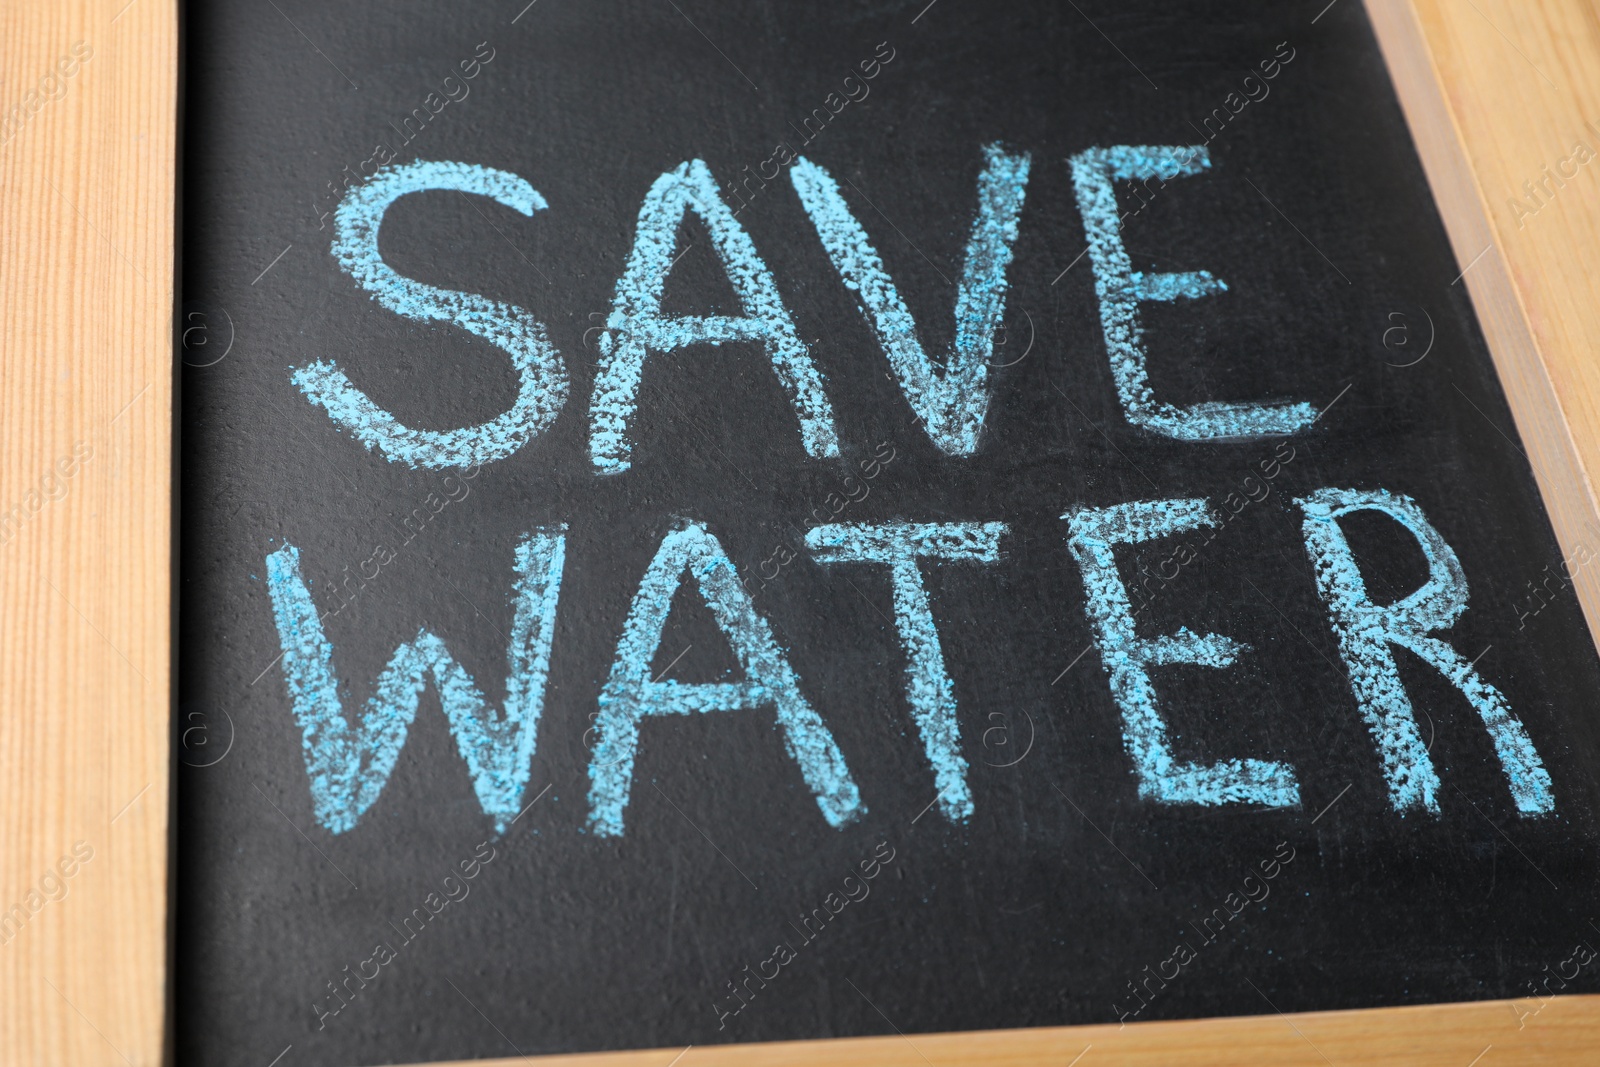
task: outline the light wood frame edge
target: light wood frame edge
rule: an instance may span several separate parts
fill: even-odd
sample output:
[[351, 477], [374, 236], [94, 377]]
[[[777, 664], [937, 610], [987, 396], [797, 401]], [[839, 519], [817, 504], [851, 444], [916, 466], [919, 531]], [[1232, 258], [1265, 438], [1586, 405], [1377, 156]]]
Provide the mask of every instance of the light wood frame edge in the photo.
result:
[[173, 334], [178, 25], [174, 0], [5, 0], [0, 12], [0, 314], [0, 513], [13, 520], [0, 535], [0, 985], [0, 1063], [159, 1065], [167, 1054], [171, 743]]
[[[1496, 155], [1498, 146], [1480, 137], [1470, 145], [1452, 102], [1447, 83], [1435, 61], [1435, 48], [1466, 18], [1483, 18], [1480, 36], [1495, 29], [1486, 16], [1474, 11], [1453, 11], [1434, 0], [1364, 0], [1457, 259], [1528, 458], [1565, 559], [1573, 559], [1580, 543], [1600, 552], [1600, 509], [1573, 427], [1552, 379], [1552, 365], [1584, 360], [1588, 354], [1564, 349], [1549, 339], [1541, 346], [1530, 324], [1526, 301], [1539, 299], [1526, 282], [1517, 284], [1528, 251], [1508, 248], [1502, 218], [1496, 217], [1471, 156]], [[1600, 568], [1578, 568], [1571, 578], [1592, 635], [1600, 642]], [[1548, 11], [1579, 6], [1582, 0], [1536, 0]], [[1432, 40], [1418, 14], [1425, 10], [1430, 17]], [[1512, 620], [1508, 605], [1495, 605]], [[1507, 108], [1531, 102], [1512, 99]]]

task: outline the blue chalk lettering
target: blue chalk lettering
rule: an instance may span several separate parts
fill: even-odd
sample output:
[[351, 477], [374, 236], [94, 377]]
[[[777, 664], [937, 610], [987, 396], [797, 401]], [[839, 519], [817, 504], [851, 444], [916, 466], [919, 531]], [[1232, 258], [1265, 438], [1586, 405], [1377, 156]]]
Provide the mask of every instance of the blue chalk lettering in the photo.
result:
[[510, 410], [481, 425], [443, 431], [408, 428], [357, 388], [332, 360], [317, 361], [295, 370], [290, 378], [309, 400], [325, 409], [333, 422], [371, 450], [414, 468], [438, 469], [486, 464], [511, 455], [552, 423], [567, 400], [568, 382], [565, 366], [541, 324], [523, 309], [475, 294], [438, 288], [400, 276], [383, 261], [377, 238], [387, 207], [403, 195], [430, 190], [450, 190], [485, 196], [530, 217], [548, 205], [528, 182], [508, 172], [456, 162], [419, 162], [382, 168], [368, 182], [350, 189], [336, 211], [332, 251], [340, 266], [382, 306], [410, 320], [450, 322], [507, 352], [518, 375], [518, 395]]
[[[622, 836], [641, 724], [647, 717], [747, 710], [773, 704], [787, 754], [796, 762], [828, 824], [841, 827], [866, 811], [843, 757], [830, 731], [800, 693], [798, 679], [763, 618], [755, 610], [720, 542], [701, 524], [692, 523], [668, 533], [645, 574], [633, 602], [607, 683], [601, 692], [595, 729], [597, 736], [589, 769], [590, 829], [602, 836]], [[725, 636], [747, 677], [742, 682], [690, 685], [671, 680], [653, 682], [651, 669], [674, 596], [687, 569], [694, 577], [700, 594]]]
[[1308, 403], [1230, 403], [1209, 401], [1181, 407], [1157, 400], [1149, 382], [1139, 303], [1194, 299], [1225, 291], [1227, 285], [1207, 272], [1137, 273], [1120, 235], [1121, 224], [1113, 181], [1120, 180], [1169, 181], [1176, 177], [1200, 174], [1211, 166], [1206, 147], [1119, 145], [1085, 150], [1070, 159], [1078, 205], [1084, 224], [1107, 351], [1121, 406], [1130, 423], [1179, 440], [1206, 440], [1290, 434], [1312, 425], [1317, 413]]
[[267, 582], [282, 650], [283, 670], [294, 715], [302, 733], [304, 754], [316, 821], [335, 834], [351, 830], [379, 797], [403, 747], [425, 682], [431, 677], [484, 813], [494, 818], [498, 833], [516, 816], [529, 775], [543, 702], [565, 551], [565, 530], [534, 530], [516, 547], [513, 626], [507, 651], [507, 695], [503, 714], [497, 715], [466, 672], [448, 652], [442, 640], [426, 630], [397, 649], [379, 678], [356, 728], [352, 728], [344, 712], [332, 661], [333, 647], [324, 634], [315, 603], [299, 570], [299, 551], [289, 543], [266, 557]]
[[[640, 207], [634, 246], [616, 290], [613, 307], [598, 345], [601, 356], [590, 407], [592, 463], [601, 474], [617, 474], [630, 468], [632, 444], [627, 431], [636, 410], [646, 352], [669, 353], [690, 345], [753, 341], [763, 344], [780, 382], [798, 416], [803, 446], [814, 459], [838, 456], [838, 444], [831, 407], [823, 382], [779, 295], [771, 273], [757, 253], [751, 239], [718, 194], [716, 183], [705, 163], [696, 159], [658, 177]], [[666, 279], [673, 263], [679, 223], [691, 209], [704, 224], [743, 311], [743, 316], [663, 317], [659, 312]]]
[[1175, 634], [1148, 639], [1137, 636], [1131, 603], [1114, 557], [1113, 545], [1139, 543], [1217, 525], [1205, 499], [1136, 501], [1101, 509], [1084, 508], [1062, 516], [1069, 524], [1068, 548], [1080, 566], [1097, 647], [1110, 678], [1111, 694], [1122, 712], [1124, 740], [1139, 779], [1139, 796], [1166, 803], [1210, 805], [1250, 803], [1283, 808], [1299, 805], [1300, 795], [1294, 771], [1287, 763], [1233, 758], [1208, 765], [1175, 760], [1148, 667], [1191, 663], [1214, 668], [1228, 668], [1249, 647], [1217, 633], [1197, 634], [1182, 626]]
[[810, 529], [806, 536], [807, 546], [819, 563], [868, 562], [890, 566], [896, 627], [907, 658], [905, 677], [906, 693], [929, 763], [933, 767], [941, 812], [953, 822], [965, 822], [975, 810], [967, 780], [968, 764], [961, 754], [956, 702], [918, 560], [998, 562], [1000, 537], [1007, 531], [1003, 522], [938, 524], [824, 525]]
[[985, 167], [978, 180], [978, 208], [966, 248], [965, 264], [955, 303], [956, 337], [940, 368], [930, 361], [918, 337], [916, 324], [866, 233], [845, 202], [836, 182], [823, 168], [802, 157], [791, 167], [790, 178], [833, 264], [847, 288], [855, 292], [905, 396], [933, 443], [948, 455], [965, 456], [975, 453], [990, 399], [987, 370], [1005, 307], [1007, 278], [1029, 174], [1030, 156], [1005, 152], [998, 143], [984, 146]]
[[[1359, 708], [1377, 744], [1392, 805], [1402, 814], [1417, 807], [1438, 813], [1438, 779], [1389, 645], [1402, 645], [1435, 668], [1467, 697], [1490, 735], [1518, 811], [1526, 816], [1554, 811], [1550, 777], [1525, 730], [1498, 689], [1483, 679], [1474, 666], [1445, 642], [1428, 634], [1452, 626], [1468, 605], [1468, 583], [1457, 556], [1411, 497], [1386, 491], [1324, 488], [1296, 501], [1305, 513], [1303, 532], [1321, 598], [1329, 606], [1332, 624]], [[1371, 601], [1352, 550], [1340, 525], [1339, 518], [1362, 509], [1386, 514], [1410, 531], [1427, 558], [1430, 576], [1422, 586], [1404, 598], [1382, 607]]]

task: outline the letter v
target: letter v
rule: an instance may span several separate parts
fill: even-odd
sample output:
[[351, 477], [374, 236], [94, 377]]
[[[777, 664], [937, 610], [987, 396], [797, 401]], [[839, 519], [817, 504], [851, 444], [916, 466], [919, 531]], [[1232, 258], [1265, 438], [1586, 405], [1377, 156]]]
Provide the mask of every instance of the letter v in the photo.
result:
[[425, 629], [397, 649], [379, 678], [355, 729], [346, 719], [332, 662], [333, 647], [324, 634], [315, 604], [300, 573], [298, 549], [289, 544], [266, 557], [268, 587], [283, 654], [283, 668], [295, 718], [302, 731], [304, 754], [316, 820], [335, 835], [352, 829], [380, 795], [403, 747], [425, 682], [431, 677], [482, 807], [501, 833], [516, 814], [529, 776], [543, 701], [565, 549], [565, 527], [530, 532], [516, 547], [513, 624], [507, 651], [507, 696], [503, 715], [498, 716], [440, 638]]
[[998, 143], [984, 146], [985, 165], [978, 181], [978, 208], [966, 249], [964, 269], [955, 304], [955, 340], [939, 369], [927, 356], [917, 334], [917, 326], [866, 233], [845, 202], [835, 181], [824, 169], [801, 156], [790, 170], [791, 180], [833, 264], [847, 288], [855, 292], [907, 400], [934, 444], [944, 453], [962, 457], [976, 452], [990, 397], [987, 372], [996, 330], [1002, 323], [1007, 286], [1006, 271], [1011, 261], [1030, 168], [1030, 155], [1006, 153]]

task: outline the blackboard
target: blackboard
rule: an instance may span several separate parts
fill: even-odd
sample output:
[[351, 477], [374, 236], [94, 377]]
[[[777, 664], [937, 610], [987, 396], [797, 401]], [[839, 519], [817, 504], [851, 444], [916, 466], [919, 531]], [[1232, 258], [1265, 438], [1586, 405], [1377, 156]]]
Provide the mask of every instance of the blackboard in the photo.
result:
[[176, 1052], [187, 1062], [362, 1063], [1226, 1015], [1512, 997], [1531, 1018], [1554, 993], [1594, 991], [1598, 664], [1570, 579], [1592, 556], [1558, 548], [1453, 258], [1362, 10], [1355, 4], [820, 5], [779, 7], [531, 4], [212, 4], [186, 13]]

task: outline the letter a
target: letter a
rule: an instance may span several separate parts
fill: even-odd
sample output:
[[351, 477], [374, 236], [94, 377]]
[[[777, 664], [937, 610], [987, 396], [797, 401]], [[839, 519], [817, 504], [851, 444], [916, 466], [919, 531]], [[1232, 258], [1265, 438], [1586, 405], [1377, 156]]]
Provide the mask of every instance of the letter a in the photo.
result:
[[[1352, 690], [1378, 747], [1393, 807], [1402, 814], [1416, 806], [1437, 814], [1438, 779], [1389, 645], [1402, 645], [1432, 666], [1462, 693], [1478, 713], [1493, 742], [1519, 813], [1540, 814], [1554, 811], [1551, 780], [1526, 731], [1499, 690], [1483, 679], [1472, 663], [1430, 632], [1450, 627], [1467, 607], [1468, 585], [1458, 557], [1411, 498], [1382, 489], [1362, 490], [1324, 488], [1296, 501], [1305, 513], [1303, 532], [1321, 599], [1328, 604]], [[1360, 509], [1382, 512], [1401, 524], [1413, 535], [1428, 561], [1429, 580], [1405, 598], [1383, 606], [1373, 604], [1339, 519]]]
[[318, 612], [299, 570], [299, 551], [289, 543], [266, 558], [268, 588], [281, 643], [283, 668], [295, 718], [303, 733], [303, 750], [316, 820], [335, 835], [350, 830], [381, 793], [402, 750], [425, 682], [431, 677], [484, 813], [494, 818], [499, 832], [516, 816], [530, 772], [544, 696], [565, 548], [565, 530], [532, 532], [516, 547], [512, 629], [507, 651], [507, 694], [503, 714], [497, 716], [469, 675], [450, 655], [441, 639], [426, 630], [396, 650], [377, 682], [356, 729], [346, 719], [332, 662], [333, 645], [325, 638]]
[[[788, 755], [796, 762], [825, 819], [835, 828], [845, 825], [865, 810], [843, 757], [830, 731], [801, 695], [796, 674], [774, 641], [767, 622], [756, 612], [718, 540], [698, 523], [668, 533], [646, 572], [631, 608], [608, 680], [600, 695], [596, 742], [590, 765], [590, 829], [602, 836], [622, 836], [642, 721], [648, 717], [745, 710], [773, 704]], [[696, 684], [651, 680], [651, 667], [674, 596], [686, 570], [694, 576], [700, 593], [747, 675], [743, 682]]]
[[[812, 458], [829, 458], [839, 455], [831, 405], [823, 389], [823, 383], [782, 302], [771, 274], [756, 252], [752, 241], [718, 194], [716, 183], [703, 160], [692, 160], [657, 178], [641, 204], [633, 250], [617, 288], [606, 330], [599, 339], [600, 362], [591, 402], [590, 454], [593, 465], [602, 474], [617, 474], [630, 468], [632, 446], [627, 430], [636, 410], [646, 352], [668, 353], [690, 345], [753, 341], [762, 344], [798, 416], [803, 446]], [[660, 309], [666, 278], [671, 268], [679, 223], [690, 209], [703, 221], [745, 315], [663, 318]]]

